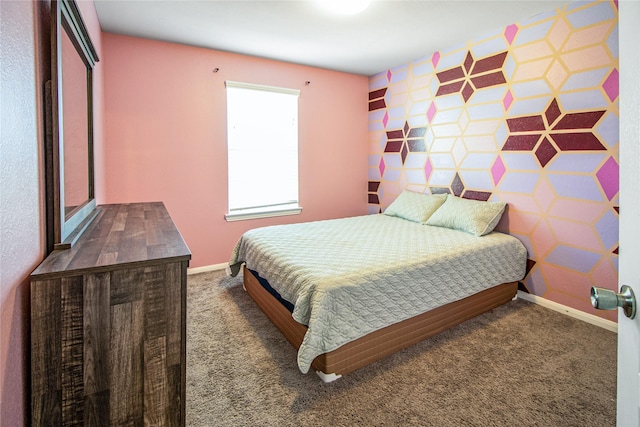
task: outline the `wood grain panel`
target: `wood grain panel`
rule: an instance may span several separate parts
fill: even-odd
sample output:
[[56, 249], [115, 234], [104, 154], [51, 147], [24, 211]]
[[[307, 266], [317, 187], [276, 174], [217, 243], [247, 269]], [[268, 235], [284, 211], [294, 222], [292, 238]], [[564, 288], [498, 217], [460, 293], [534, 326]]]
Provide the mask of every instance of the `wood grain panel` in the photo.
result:
[[109, 404], [110, 400], [109, 395], [109, 390], [105, 390], [105, 391], [85, 396], [84, 417], [85, 415], [84, 425], [88, 427], [91, 426], [101, 426], [105, 425], [109, 422], [110, 418]]
[[133, 369], [130, 373], [131, 377], [131, 386], [129, 398], [131, 402], [132, 407], [137, 409], [134, 412], [134, 425], [143, 425], [144, 415], [144, 380], [145, 374], [144, 357], [144, 353], [143, 349], [145, 336], [144, 323], [144, 302], [140, 300], [131, 303], [132, 309], [132, 336], [133, 340], [132, 351], [132, 363]]
[[134, 371], [134, 356], [135, 344], [133, 336], [134, 323], [132, 317], [132, 303], [125, 303], [111, 306], [111, 322], [119, 327], [111, 329], [110, 340], [111, 358], [109, 366], [110, 370], [109, 378], [114, 379], [110, 385], [110, 419], [112, 424], [123, 425], [133, 422], [136, 413], [140, 408], [136, 408], [130, 398], [134, 389], [133, 378], [130, 374]]
[[186, 422], [186, 365], [187, 331], [187, 323], [186, 319], [187, 313], [187, 277], [188, 261], [182, 261], [180, 271], [180, 281], [181, 295], [180, 299], [181, 313], [181, 357], [179, 369], [180, 369], [181, 380], [179, 384], [176, 378], [172, 381], [172, 387], [180, 387], [180, 392], [176, 394], [175, 398], [180, 400], [174, 402], [179, 408], [170, 407], [178, 415], [179, 423], [175, 425], [185, 426]]
[[[157, 202], [99, 206], [100, 214], [87, 229], [81, 238], [71, 249], [55, 251], [37, 267], [31, 276], [42, 279], [57, 276], [65, 276], [74, 271], [79, 274], [87, 270], [93, 273], [100, 271], [110, 271], [137, 266], [175, 261], [188, 261], [192, 255], [170, 217], [163, 203]], [[162, 242], [147, 246], [147, 236], [150, 232], [163, 236]], [[117, 253], [116, 262], [112, 259], [114, 253]], [[156, 212], [145, 214], [145, 210]]]
[[[182, 327], [182, 318], [183, 308], [181, 303], [182, 299], [182, 286], [174, 286], [166, 289], [166, 310], [168, 321], [166, 332], [167, 340], [167, 360], [166, 362], [168, 366], [179, 365], [182, 359]], [[181, 283], [181, 265], [176, 263], [166, 265], [165, 270], [166, 281], [170, 283]]]
[[100, 273], [93, 275], [87, 275], [84, 286], [84, 316], [83, 320], [84, 326], [84, 357], [85, 369], [84, 374], [85, 394], [90, 395], [104, 392], [109, 389], [109, 345], [111, 332], [110, 311], [110, 285], [111, 273]]
[[101, 425], [185, 425], [186, 331], [186, 273], [191, 255], [161, 202], [102, 206], [100, 215], [71, 249], [55, 252], [32, 273], [31, 291], [32, 305], [32, 425]]
[[148, 210], [148, 209], [144, 211], [145, 224], [145, 228], [146, 246], [163, 245], [166, 240], [163, 234], [161, 227], [153, 226], [149, 226], [152, 224], [158, 224], [163, 220], [163, 216], [155, 210]]
[[127, 217], [129, 213], [129, 209], [124, 206], [120, 206], [116, 209], [113, 209], [114, 218], [112, 222], [111, 232], [124, 231]]
[[144, 282], [145, 272], [145, 267], [135, 268], [118, 270], [111, 273], [112, 280], [111, 283], [110, 304], [113, 305], [142, 300], [144, 287], [140, 285]]
[[31, 303], [32, 307], [31, 316], [31, 351], [32, 421], [34, 425], [46, 425], [49, 419], [61, 419], [61, 355], [60, 346], [61, 336], [60, 319], [61, 313], [60, 309], [61, 289], [59, 280], [45, 280], [31, 284]]
[[167, 368], [167, 379], [168, 389], [172, 392], [168, 395], [167, 408], [167, 425], [176, 426], [185, 425], [185, 409], [184, 393], [175, 393], [174, 390], [184, 389], [180, 379], [184, 376], [181, 365], [172, 365]]
[[146, 340], [149, 340], [160, 337], [166, 337], [167, 329], [167, 308], [166, 304], [167, 298], [167, 288], [165, 284], [164, 266], [145, 267], [144, 298], [144, 328], [146, 335]]
[[109, 388], [110, 394], [109, 413], [111, 424], [122, 425], [132, 421], [133, 415], [126, 400], [131, 386], [131, 376], [127, 375], [121, 378], [117, 377], [122, 372], [133, 372], [133, 352], [132, 348], [133, 340], [133, 322], [131, 318], [131, 303], [124, 303], [111, 306], [111, 323], [118, 325], [118, 329], [112, 329], [110, 334], [109, 347], [111, 350], [111, 357], [109, 363], [109, 378], [119, 378]]
[[83, 372], [84, 368], [83, 341], [83, 276], [74, 276], [61, 279], [61, 360], [62, 370], [61, 377], [62, 419], [64, 424], [69, 426], [82, 425], [84, 420], [84, 389]]
[[125, 228], [123, 232], [122, 237], [119, 243], [118, 260], [124, 260], [132, 258], [139, 259], [143, 259], [148, 258], [147, 254], [146, 237], [142, 239], [145, 235], [145, 223], [141, 213], [138, 213], [136, 209], [132, 209], [126, 219]]
[[145, 363], [144, 370], [145, 374], [144, 379], [144, 421], [145, 425], [161, 426], [168, 425], [167, 411], [169, 406], [168, 380], [166, 366], [166, 337], [156, 337], [158, 338], [145, 340], [144, 345], [144, 359]]

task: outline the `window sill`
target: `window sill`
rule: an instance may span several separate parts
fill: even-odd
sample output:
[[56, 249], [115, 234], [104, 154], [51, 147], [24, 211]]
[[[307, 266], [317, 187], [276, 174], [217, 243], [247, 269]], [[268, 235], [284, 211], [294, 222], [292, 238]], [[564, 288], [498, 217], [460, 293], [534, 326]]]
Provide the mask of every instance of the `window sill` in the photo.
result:
[[239, 221], [273, 217], [295, 215], [300, 214], [302, 210], [302, 207], [299, 206], [295, 207], [287, 207], [282, 209], [272, 208], [262, 209], [258, 208], [254, 209], [247, 209], [232, 213], [226, 214], [225, 218], [227, 222]]

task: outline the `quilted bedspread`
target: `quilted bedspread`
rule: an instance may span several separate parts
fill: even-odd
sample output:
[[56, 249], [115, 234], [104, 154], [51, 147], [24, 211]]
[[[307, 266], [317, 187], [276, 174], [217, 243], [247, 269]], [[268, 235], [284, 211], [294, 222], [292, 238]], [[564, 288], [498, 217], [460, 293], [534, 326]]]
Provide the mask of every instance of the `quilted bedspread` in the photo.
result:
[[231, 274], [237, 275], [243, 262], [248, 268], [259, 272], [283, 298], [294, 304], [293, 319], [309, 327], [298, 352], [298, 366], [305, 374], [316, 356], [333, 350], [370, 332], [417, 315], [442, 305], [461, 299], [498, 284], [520, 280], [525, 276], [527, 253], [521, 242], [513, 236], [497, 232], [481, 237], [450, 229], [420, 224], [382, 214], [259, 228], [246, 232], [237, 243], [230, 260]]

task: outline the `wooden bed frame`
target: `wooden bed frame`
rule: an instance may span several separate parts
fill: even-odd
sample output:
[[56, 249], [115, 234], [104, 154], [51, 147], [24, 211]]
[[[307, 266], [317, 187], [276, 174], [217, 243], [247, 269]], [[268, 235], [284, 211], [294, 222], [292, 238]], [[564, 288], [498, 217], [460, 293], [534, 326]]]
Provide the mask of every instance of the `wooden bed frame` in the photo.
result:
[[[517, 294], [518, 281], [498, 285], [458, 301], [439, 307], [417, 316], [386, 327], [368, 334], [337, 349], [316, 357], [311, 366], [323, 380], [327, 382], [374, 362], [483, 313], [512, 300]], [[295, 348], [299, 348], [306, 333], [307, 327], [295, 321], [287, 308], [262, 286], [257, 278], [244, 266], [244, 288], [265, 314]]]

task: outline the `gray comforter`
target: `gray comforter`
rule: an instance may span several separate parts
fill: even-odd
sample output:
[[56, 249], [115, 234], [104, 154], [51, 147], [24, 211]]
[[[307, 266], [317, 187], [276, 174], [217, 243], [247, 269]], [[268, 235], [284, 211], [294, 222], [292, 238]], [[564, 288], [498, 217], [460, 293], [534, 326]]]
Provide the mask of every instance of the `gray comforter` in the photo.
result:
[[496, 231], [480, 238], [460, 231], [420, 224], [382, 214], [261, 228], [246, 232], [237, 243], [230, 260], [231, 275], [237, 275], [243, 262], [262, 276], [288, 301], [294, 304], [293, 319], [309, 327], [298, 352], [298, 364], [301, 371], [306, 373], [315, 357], [381, 328], [417, 315], [442, 305], [461, 299], [498, 284], [522, 279], [525, 273], [527, 253], [520, 240]]

